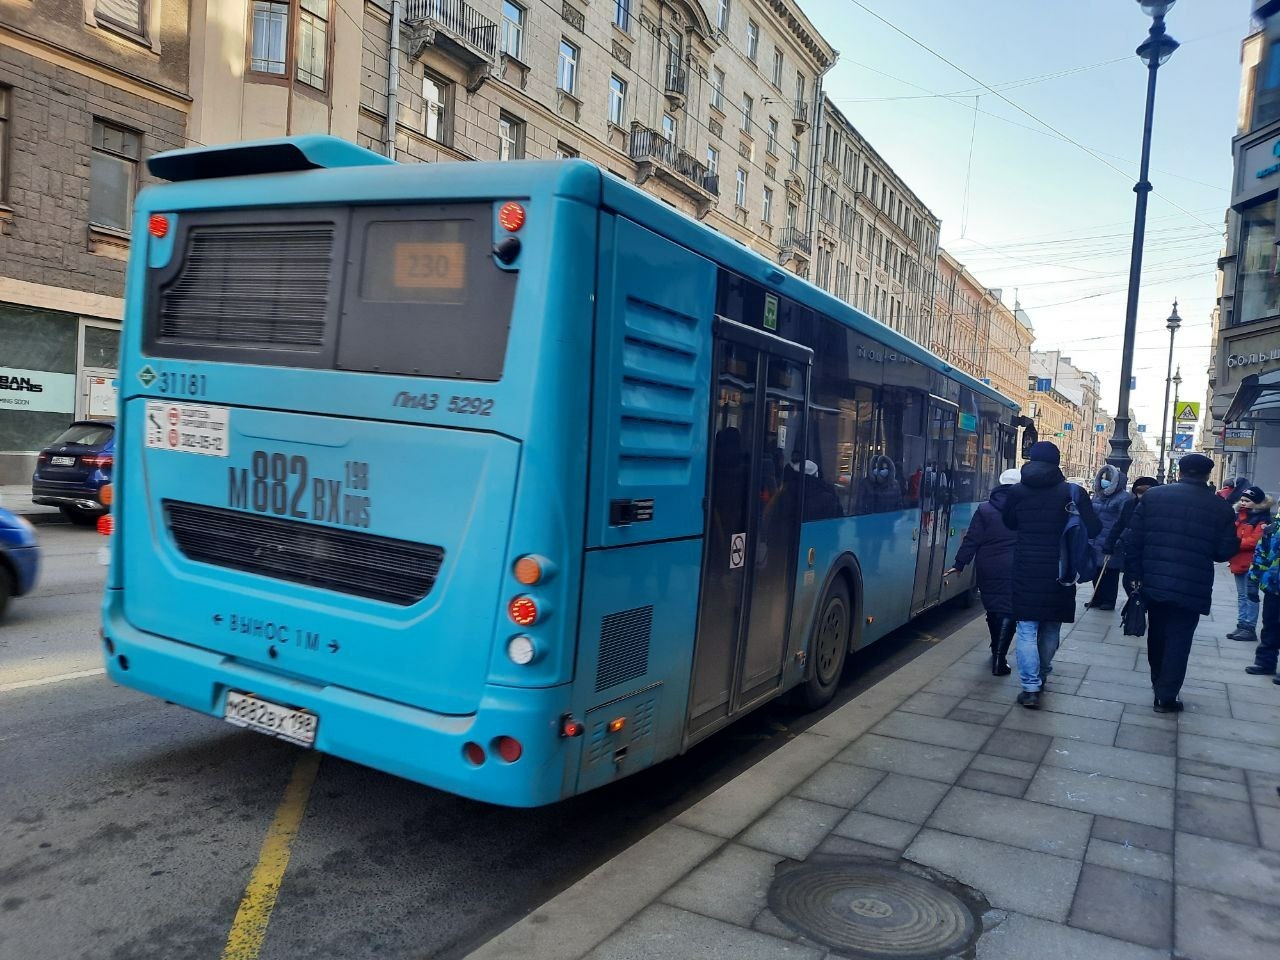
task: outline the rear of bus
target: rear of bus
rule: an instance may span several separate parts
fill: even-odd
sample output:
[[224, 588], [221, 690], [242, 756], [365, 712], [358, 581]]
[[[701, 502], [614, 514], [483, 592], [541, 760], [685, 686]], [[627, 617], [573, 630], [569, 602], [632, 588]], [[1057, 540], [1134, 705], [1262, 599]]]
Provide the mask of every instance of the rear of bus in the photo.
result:
[[585, 489], [594, 272], [577, 264], [593, 262], [601, 174], [585, 164], [396, 164], [328, 137], [161, 154], [151, 168], [169, 182], [138, 197], [122, 347], [112, 558], [104, 614], [108, 673], [116, 681], [201, 712], [463, 795], [516, 806], [550, 803], [576, 789], [571, 688]]

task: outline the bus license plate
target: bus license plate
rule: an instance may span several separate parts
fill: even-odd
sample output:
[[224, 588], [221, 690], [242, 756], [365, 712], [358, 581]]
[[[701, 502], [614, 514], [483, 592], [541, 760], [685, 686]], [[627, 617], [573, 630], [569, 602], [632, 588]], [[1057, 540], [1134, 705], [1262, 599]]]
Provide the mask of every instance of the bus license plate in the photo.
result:
[[319, 718], [315, 714], [278, 705], [244, 693], [230, 691], [227, 695], [224, 710], [224, 720], [238, 726], [252, 729], [307, 747], [314, 747]]

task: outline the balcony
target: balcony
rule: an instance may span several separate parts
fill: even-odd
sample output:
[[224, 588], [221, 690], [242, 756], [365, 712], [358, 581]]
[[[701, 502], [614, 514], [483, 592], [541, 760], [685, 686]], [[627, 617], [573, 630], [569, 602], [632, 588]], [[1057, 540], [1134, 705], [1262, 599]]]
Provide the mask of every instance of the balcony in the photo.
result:
[[498, 48], [498, 25], [484, 16], [463, 0], [407, 0], [404, 18], [409, 27], [407, 34], [409, 54], [412, 59], [418, 59], [429, 45], [466, 67], [468, 72], [467, 89], [474, 92], [496, 63]]
[[672, 110], [682, 109], [687, 102], [688, 88], [688, 73], [681, 69], [677, 63], [671, 63], [667, 68], [665, 76], [664, 94]]
[[812, 247], [810, 237], [798, 228], [791, 226], [783, 230], [779, 244], [780, 253], [779, 260], [783, 264], [793, 260], [800, 264], [806, 264], [811, 254]]
[[642, 184], [651, 177], [655, 177], [694, 200], [700, 218], [705, 216], [719, 193], [718, 175], [709, 172], [707, 166], [683, 150], [678, 150], [674, 142], [658, 131], [644, 126], [637, 121], [631, 125], [629, 140], [629, 156], [638, 166], [636, 184]]
[[801, 134], [808, 130], [810, 126], [809, 113], [809, 104], [803, 100], [797, 99], [794, 104], [793, 121], [796, 134]]

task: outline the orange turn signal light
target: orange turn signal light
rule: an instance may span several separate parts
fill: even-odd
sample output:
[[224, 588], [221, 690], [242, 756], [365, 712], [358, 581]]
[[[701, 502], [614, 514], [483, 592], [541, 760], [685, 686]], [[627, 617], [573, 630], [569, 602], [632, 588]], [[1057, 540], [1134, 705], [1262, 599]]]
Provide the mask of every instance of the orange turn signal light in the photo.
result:
[[537, 584], [543, 579], [543, 565], [539, 556], [527, 555], [519, 558], [516, 562], [514, 568], [514, 575], [517, 581], [523, 585], [530, 586]]
[[109, 483], [103, 485], [99, 491], [99, 498], [101, 503], [105, 506], [110, 506], [113, 501], [113, 485]]
[[620, 717], [612, 720], [607, 724], [607, 729], [608, 733], [613, 734], [620, 732], [625, 727], [626, 721], [626, 717]]

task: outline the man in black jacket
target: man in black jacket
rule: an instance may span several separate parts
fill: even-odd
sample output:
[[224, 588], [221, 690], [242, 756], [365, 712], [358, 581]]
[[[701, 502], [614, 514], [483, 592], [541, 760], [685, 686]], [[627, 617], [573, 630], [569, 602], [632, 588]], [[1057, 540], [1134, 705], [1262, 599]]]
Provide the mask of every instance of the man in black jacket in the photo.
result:
[[1124, 537], [1126, 572], [1139, 583], [1148, 606], [1148, 654], [1154, 694], [1154, 710], [1160, 714], [1184, 709], [1178, 695], [1184, 680], [1194, 632], [1200, 616], [1210, 612], [1216, 562], [1227, 562], [1239, 549], [1232, 508], [1209, 489], [1207, 481], [1214, 462], [1201, 454], [1189, 454], [1179, 461], [1179, 481], [1149, 490], [1137, 505]]
[[1086, 492], [1077, 485], [1067, 483], [1059, 468], [1060, 452], [1052, 442], [1040, 441], [1029, 447], [1029, 461], [1021, 469], [1021, 482], [1012, 488], [1001, 512], [1005, 525], [1016, 534], [1012, 592], [1012, 615], [1016, 623], [1018, 675], [1023, 688], [1016, 702], [1029, 709], [1039, 709], [1041, 692], [1059, 644], [1061, 624], [1075, 621], [1075, 584], [1060, 582], [1061, 541], [1071, 511], [1079, 514], [1089, 538], [1097, 537], [1102, 529]]

